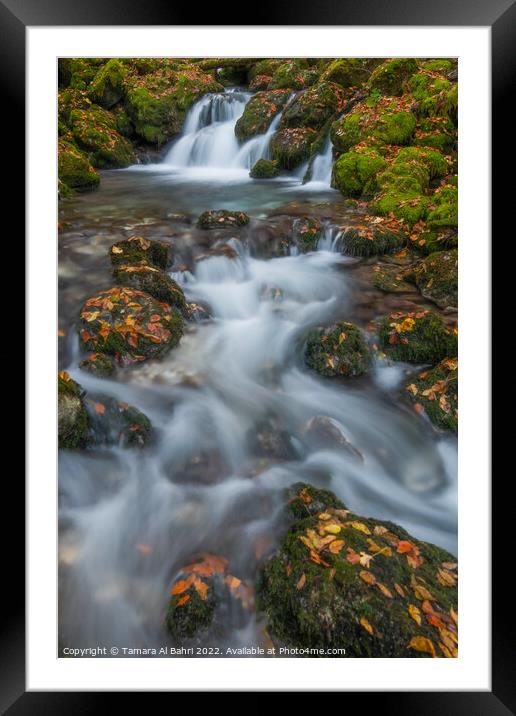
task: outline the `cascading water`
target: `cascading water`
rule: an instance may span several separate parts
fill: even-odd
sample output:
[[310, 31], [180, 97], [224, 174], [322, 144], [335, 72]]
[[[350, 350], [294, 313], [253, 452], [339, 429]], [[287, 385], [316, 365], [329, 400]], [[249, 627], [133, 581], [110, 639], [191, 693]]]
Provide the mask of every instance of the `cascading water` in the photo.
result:
[[310, 182], [319, 182], [329, 187], [331, 183], [332, 168], [333, 162], [333, 147], [329, 134], [328, 136], [322, 153], [318, 154], [315, 158], [312, 165]]

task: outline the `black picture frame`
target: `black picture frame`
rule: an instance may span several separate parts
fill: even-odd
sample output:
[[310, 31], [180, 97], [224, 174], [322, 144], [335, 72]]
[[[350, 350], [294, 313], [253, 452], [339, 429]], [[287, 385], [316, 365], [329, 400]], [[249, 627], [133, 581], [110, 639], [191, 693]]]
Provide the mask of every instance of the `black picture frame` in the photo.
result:
[[[493, 232], [502, 240], [501, 223], [511, 205], [512, 182], [500, 178], [511, 161], [510, 150], [514, 151], [514, 119], [509, 109], [511, 81], [515, 76], [516, 6], [511, 0], [411, 0], [363, 0], [356, 2], [325, 0], [310, 4], [289, 0], [280, 4], [262, 0], [258, 7], [253, 6], [254, 16], [230, 24], [264, 25], [483, 26], [491, 28], [492, 45], [493, 155], [492, 175], [495, 183], [492, 195]], [[108, 25], [190, 25], [199, 15], [197, 8], [184, 9], [163, 0], [90, 0], [86, 3], [75, 0], [0, 0], [0, 80], [4, 109], [0, 114], [4, 138], [8, 138], [2, 153], [10, 168], [3, 211], [17, 217], [15, 228], [17, 245], [16, 260], [19, 265], [22, 242], [24, 207], [24, 153], [19, 130], [13, 134], [13, 127], [23, 127], [25, 118], [25, 30], [27, 26]], [[384, 713], [419, 715], [434, 714], [487, 714], [495, 716], [516, 713], [513, 627], [511, 617], [514, 588], [509, 586], [511, 571], [505, 556], [512, 549], [502, 526], [511, 524], [512, 506], [495, 482], [493, 486], [493, 513], [492, 678], [492, 692], [402, 692], [346, 694], [346, 707], [350, 698], [361, 698], [363, 708], [378, 708]], [[4, 510], [17, 519], [5, 534], [3, 598], [7, 601], [0, 624], [0, 637], [3, 648], [0, 681], [0, 710], [12, 716], [45, 713], [91, 713], [98, 710], [101, 699], [119, 707], [120, 694], [35, 692], [25, 692], [24, 530], [24, 486], [22, 478], [12, 469], [4, 475]], [[207, 7], [202, 10], [203, 26], [221, 25], [220, 7]], [[502, 325], [500, 305], [493, 301], [493, 336]], [[501, 427], [493, 437], [493, 455], [506, 443]], [[493, 385], [493, 416], [496, 412], [496, 389]], [[15, 402], [23, 405], [18, 394]]]

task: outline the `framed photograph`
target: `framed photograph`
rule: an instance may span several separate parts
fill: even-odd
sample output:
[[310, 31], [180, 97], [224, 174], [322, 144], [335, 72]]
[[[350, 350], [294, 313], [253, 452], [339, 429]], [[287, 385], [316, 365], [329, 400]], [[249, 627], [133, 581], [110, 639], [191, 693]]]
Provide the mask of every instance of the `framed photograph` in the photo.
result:
[[[2, 683], [3, 709], [13, 714], [45, 709], [97, 709], [99, 691], [379, 691], [403, 713], [512, 713], [511, 644], [492, 586], [490, 401], [491, 207], [506, 194], [491, 191], [491, 137], [507, 136], [506, 94], [513, 74], [514, 6], [509, 2], [475, 7], [386, 4], [339, 9], [271, 11], [268, 25], [189, 25], [189, 17], [164, 13], [158, 4], [94, 7], [1, 3], [4, 57], [2, 73], [11, 129], [26, 122], [26, 203], [28, 332], [27, 474], [25, 500], [26, 555], [12, 551], [13, 605], [2, 635], [10, 661]], [[12, 142], [10, 165], [21, 169], [20, 142]], [[507, 523], [500, 503], [494, 525]], [[12, 504], [24, 504], [13, 486]]]

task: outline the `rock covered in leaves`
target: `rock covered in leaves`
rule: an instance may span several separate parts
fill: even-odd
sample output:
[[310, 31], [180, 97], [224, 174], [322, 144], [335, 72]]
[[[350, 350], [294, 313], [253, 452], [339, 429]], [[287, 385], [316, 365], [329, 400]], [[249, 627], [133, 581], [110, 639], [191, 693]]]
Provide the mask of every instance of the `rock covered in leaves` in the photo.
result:
[[250, 177], [255, 179], [274, 178], [280, 174], [280, 168], [278, 162], [274, 160], [264, 159], [257, 160], [257, 161], [250, 170]]
[[311, 146], [317, 138], [318, 134], [315, 129], [307, 128], [288, 128], [277, 131], [273, 136], [270, 143], [270, 150], [273, 159], [277, 160], [282, 168], [289, 170], [298, 166], [308, 159], [310, 155]]
[[117, 131], [117, 123], [114, 115], [101, 107], [92, 104], [86, 109], [75, 109], [70, 112], [69, 119], [70, 130], [77, 145], [85, 151], [95, 167], [102, 168], [109, 168], [126, 167], [134, 162], [135, 157], [131, 143]]
[[336, 83], [344, 88], [359, 87], [367, 80], [370, 74], [370, 70], [368, 67], [367, 60], [360, 58], [343, 58], [334, 60], [324, 71], [321, 76], [321, 81]]
[[113, 374], [116, 368], [114, 359], [109, 355], [101, 353], [92, 353], [80, 362], [79, 367], [99, 377], [107, 377]]
[[379, 331], [380, 345], [385, 354], [392, 359], [406, 362], [435, 364], [446, 357], [455, 357], [457, 353], [457, 330], [447, 326], [440, 315], [427, 310], [416, 312], [398, 312], [390, 314], [382, 320]]
[[377, 148], [366, 145], [362, 145], [340, 156], [333, 165], [332, 176], [332, 186], [340, 190], [343, 195], [351, 197], [366, 196], [372, 195], [378, 188], [376, 181], [376, 177], [380, 171], [386, 167], [387, 163], [385, 159], [379, 152]]
[[323, 229], [322, 223], [317, 219], [310, 217], [301, 217], [293, 221], [293, 240], [298, 249], [302, 253], [306, 253], [315, 250], [319, 241], [322, 237]]
[[367, 371], [370, 361], [370, 352], [360, 330], [352, 323], [341, 321], [326, 328], [316, 329], [308, 336], [305, 357], [306, 364], [323, 376], [359, 376]]
[[58, 375], [58, 444], [60, 448], [71, 448], [84, 447], [87, 441], [88, 423], [87, 413], [84, 404], [84, 391], [81, 386], [72, 379], [66, 371], [61, 371]]
[[316, 69], [309, 66], [308, 60], [304, 59], [291, 59], [279, 65], [274, 72], [271, 81], [269, 85], [269, 89], [287, 88], [290, 90], [301, 90], [313, 84], [317, 81], [319, 74]]
[[148, 264], [163, 270], [169, 269], [173, 262], [173, 250], [172, 245], [161, 241], [150, 240], [140, 236], [132, 236], [127, 239], [113, 244], [110, 249], [110, 254], [111, 262], [115, 265], [144, 264]]
[[197, 224], [202, 229], [231, 228], [236, 228], [244, 226], [249, 223], [249, 217], [246, 213], [233, 211], [221, 210], [211, 210], [203, 213], [199, 216]]
[[183, 332], [183, 321], [179, 313], [167, 304], [159, 302], [145, 292], [118, 286], [101, 292], [87, 300], [81, 309], [79, 334], [82, 346], [90, 352], [111, 354], [122, 364], [159, 357], [178, 344]]
[[405, 85], [408, 79], [417, 69], [417, 60], [410, 58], [396, 58], [387, 60], [374, 69], [367, 83], [368, 90], [376, 90], [380, 92], [384, 95], [393, 96], [398, 96], [403, 94]]
[[287, 90], [281, 89], [282, 90], [265, 91], [257, 92], [249, 101], [245, 106], [243, 114], [238, 120], [235, 126], [235, 134], [238, 139], [243, 142], [258, 134], [264, 134], [268, 129], [275, 116], [282, 110], [289, 98], [290, 94]]
[[118, 445], [122, 447], [142, 447], [150, 441], [152, 434], [152, 426], [149, 418], [136, 408], [124, 402], [119, 401], [109, 396], [97, 395], [93, 398], [88, 397], [83, 401], [88, 415], [89, 435], [89, 445]]
[[402, 293], [414, 291], [414, 287], [406, 281], [405, 271], [396, 266], [377, 266], [374, 270], [373, 285], [378, 289], [386, 293]]
[[439, 428], [450, 430], [456, 433], [458, 429], [458, 360], [454, 358], [445, 358], [434, 369], [421, 371], [414, 380], [405, 386], [406, 390], [415, 404], [416, 409], [420, 412], [424, 410], [426, 414], [434, 425]]
[[290, 525], [278, 550], [263, 566], [257, 590], [258, 606], [268, 618], [268, 632], [276, 642], [294, 647], [321, 649], [336, 647], [345, 648], [345, 657], [458, 657], [457, 562], [451, 554], [433, 545], [417, 540], [395, 524], [353, 514], [332, 493], [301, 484], [291, 487], [286, 511]]
[[398, 227], [394, 230], [388, 227], [388, 225], [379, 224], [377, 225], [365, 225], [357, 227], [351, 227], [343, 231], [339, 239], [339, 246], [343, 254], [351, 256], [360, 256], [364, 257], [376, 255], [388, 254], [400, 251], [406, 243], [406, 235], [402, 228]]
[[181, 313], [185, 313], [186, 309], [186, 302], [183, 291], [177, 283], [165, 272], [153, 266], [147, 265], [130, 265], [117, 265], [113, 272], [115, 280], [121, 285], [136, 289], [147, 293], [159, 301], [164, 302], [178, 309]]
[[203, 552], [198, 558], [182, 568], [172, 585], [165, 620], [166, 629], [174, 638], [180, 640], [189, 639], [210, 628], [220, 605], [228, 602], [239, 609], [248, 610], [254, 606], [254, 595], [252, 587], [228, 571], [228, 561], [222, 556]]
[[458, 252], [456, 248], [452, 250], [435, 252], [416, 264], [412, 269], [411, 276], [413, 280], [423, 296], [432, 301], [442, 308], [452, 307], [457, 309], [458, 301]]
[[309, 127], [319, 131], [330, 118], [342, 109], [345, 99], [345, 93], [339, 85], [329, 82], [323, 82], [301, 92], [290, 102], [284, 111], [281, 120], [280, 129], [296, 127]]

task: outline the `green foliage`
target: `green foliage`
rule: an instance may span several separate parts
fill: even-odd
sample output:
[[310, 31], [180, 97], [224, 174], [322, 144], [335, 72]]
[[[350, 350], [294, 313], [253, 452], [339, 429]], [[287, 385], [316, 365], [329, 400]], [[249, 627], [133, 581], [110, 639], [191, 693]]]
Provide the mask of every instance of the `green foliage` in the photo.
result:
[[324, 376], [359, 376], [367, 371], [370, 361], [370, 352], [360, 330], [352, 323], [341, 321], [327, 328], [314, 330], [309, 336], [307, 340], [305, 359], [308, 366]]
[[250, 171], [250, 177], [257, 179], [273, 178], [280, 174], [280, 168], [278, 163], [276, 160], [260, 159], [253, 165]]
[[457, 337], [456, 332], [447, 327], [440, 315], [429, 311], [407, 313], [399, 312], [388, 315], [382, 320], [379, 330], [380, 347], [390, 359], [413, 363], [428, 363], [433, 365], [446, 357], [455, 357], [457, 353]]

